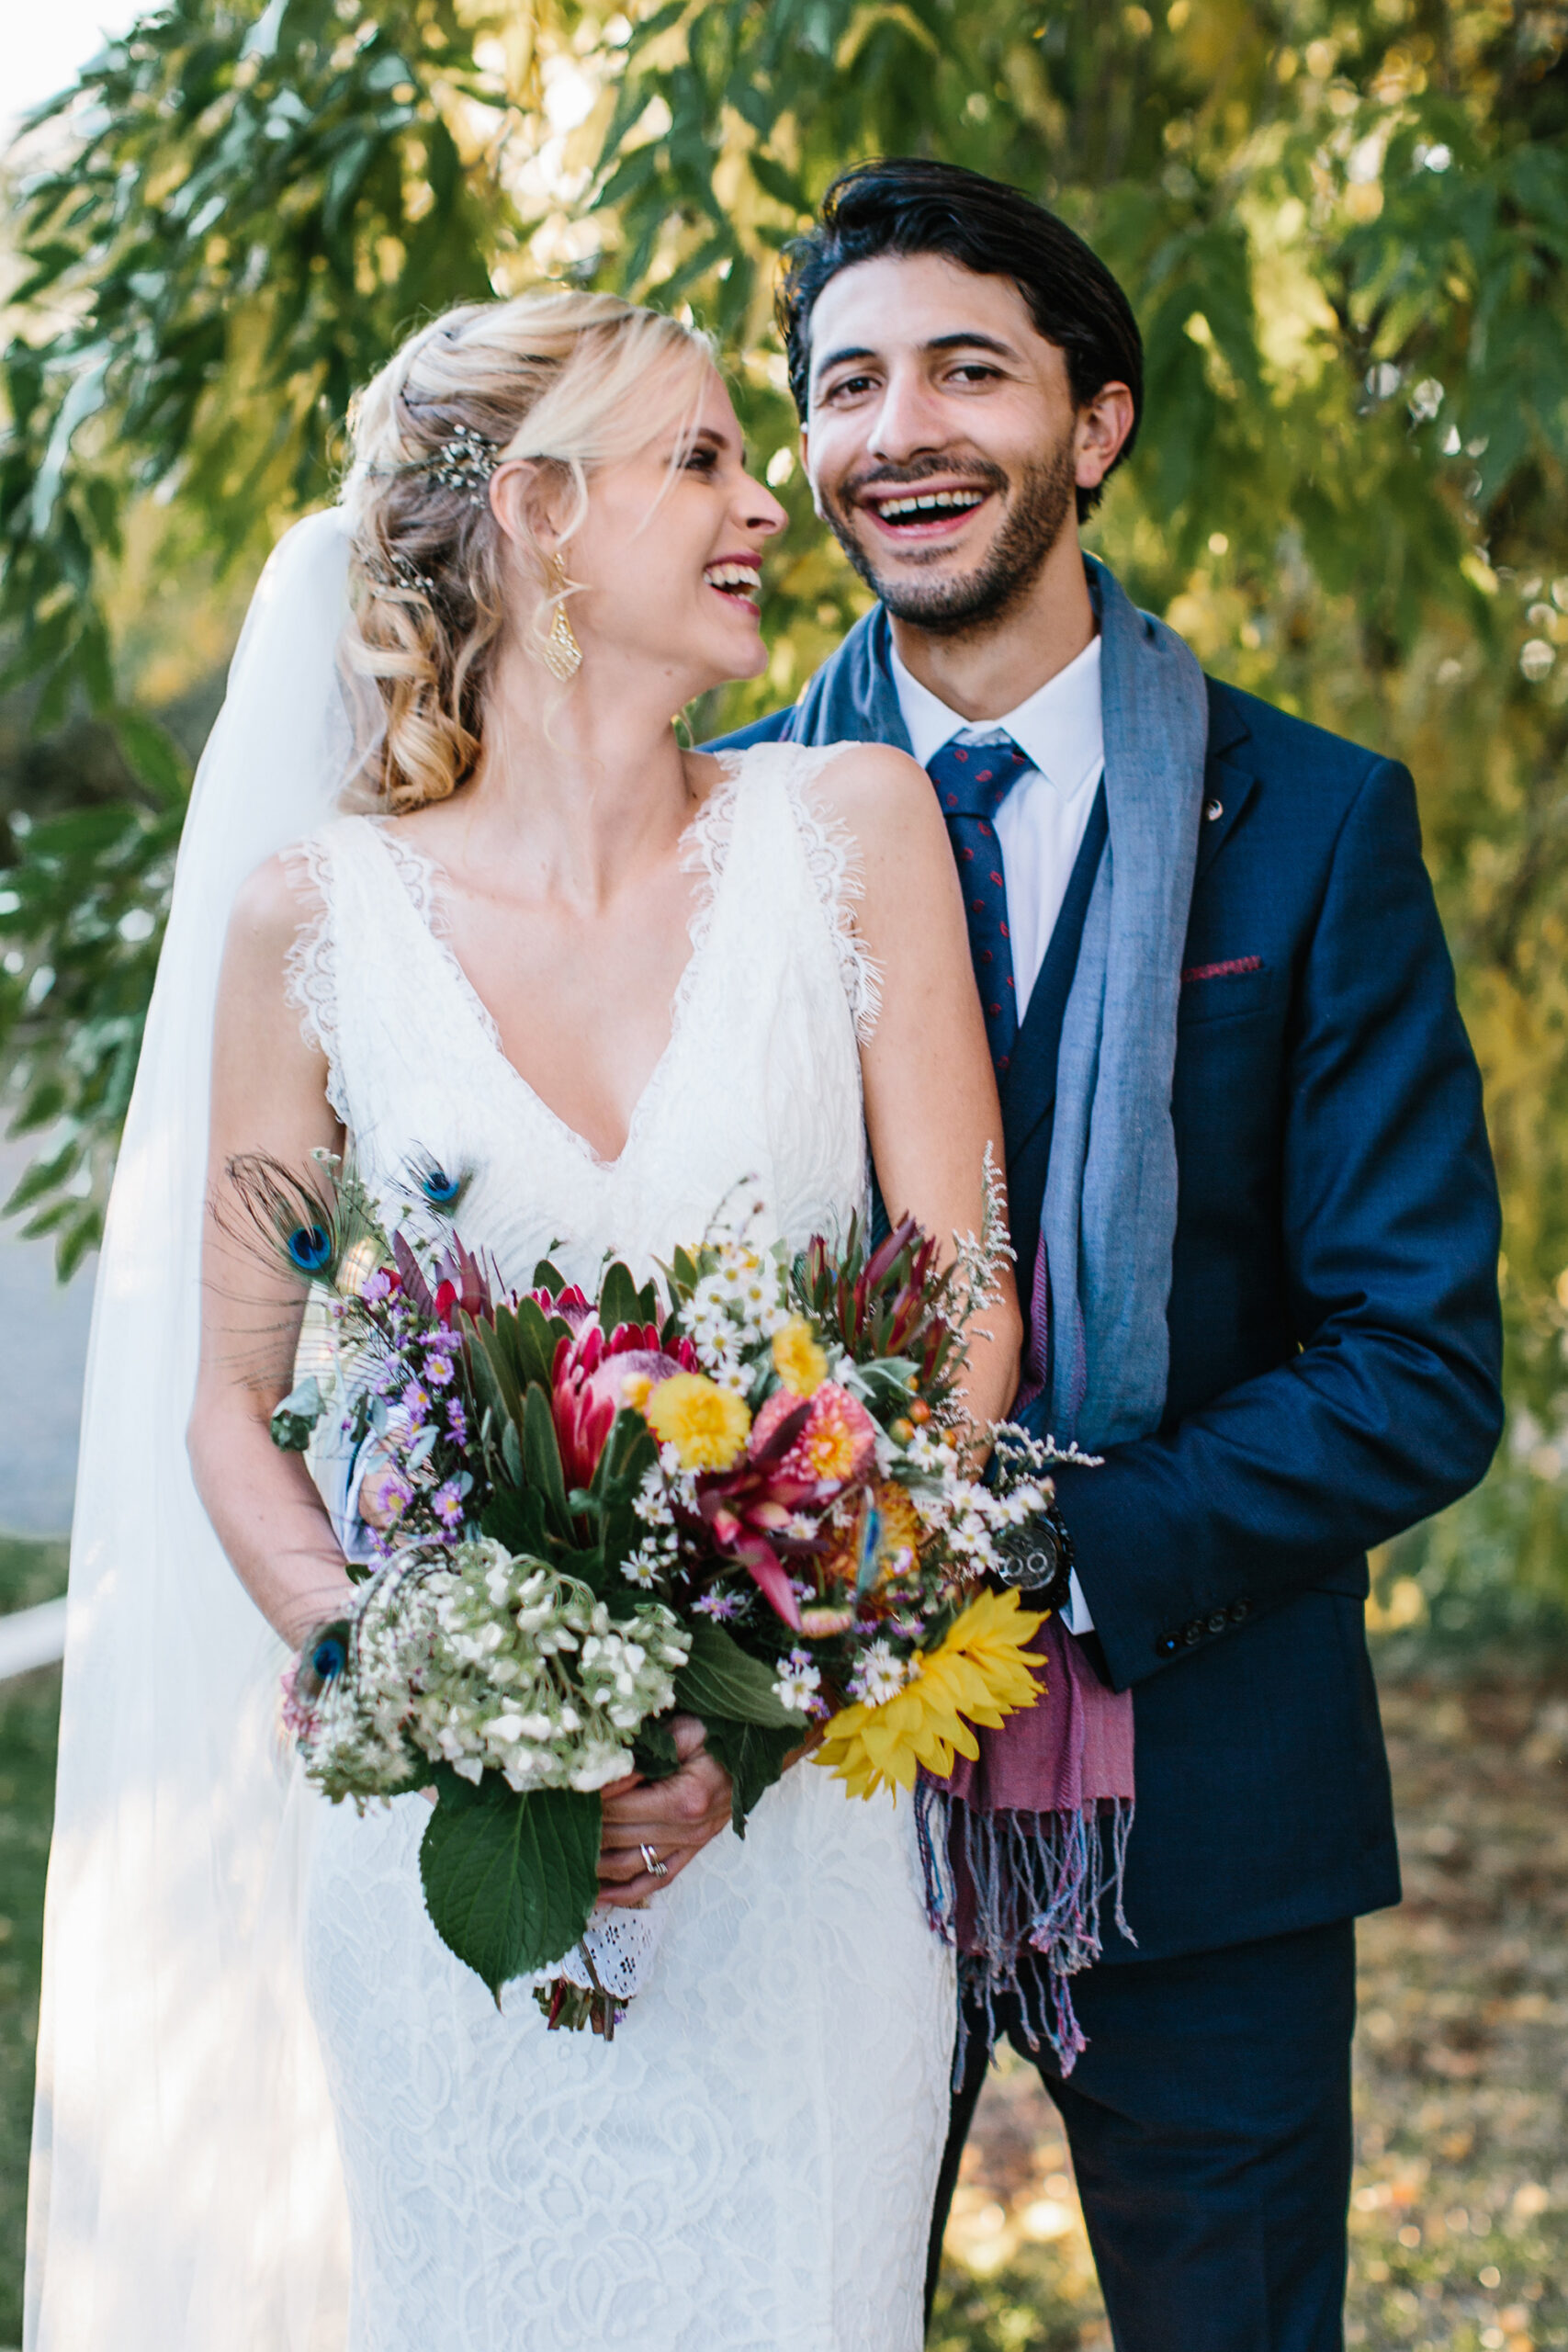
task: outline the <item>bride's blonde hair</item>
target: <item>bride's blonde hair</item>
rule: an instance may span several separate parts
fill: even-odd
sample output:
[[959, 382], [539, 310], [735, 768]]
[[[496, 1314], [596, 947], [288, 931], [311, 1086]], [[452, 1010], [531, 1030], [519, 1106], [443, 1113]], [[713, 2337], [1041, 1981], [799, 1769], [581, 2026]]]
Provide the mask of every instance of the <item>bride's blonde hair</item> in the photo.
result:
[[[386, 725], [365, 777], [378, 805], [402, 812], [446, 797], [472, 773], [481, 747], [485, 691], [506, 611], [506, 542], [489, 503], [488, 476], [505, 458], [530, 458], [558, 468], [576, 493], [562, 538], [581, 524], [592, 470], [635, 454], [668, 427], [695, 416], [713, 355], [705, 336], [675, 320], [608, 295], [567, 289], [454, 309], [414, 334], [355, 400], [350, 420], [354, 453], [344, 495], [353, 526], [351, 664], [376, 684]], [[573, 584], [533, 549], [539, 594], [527, 640], [540, 653]]]

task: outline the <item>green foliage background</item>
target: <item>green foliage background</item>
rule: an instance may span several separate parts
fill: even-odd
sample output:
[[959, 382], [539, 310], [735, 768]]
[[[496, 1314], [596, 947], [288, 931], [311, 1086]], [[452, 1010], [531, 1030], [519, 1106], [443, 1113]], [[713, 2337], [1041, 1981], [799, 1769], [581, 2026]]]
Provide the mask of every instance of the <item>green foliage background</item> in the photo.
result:
[[[810, 516], [770, 311], [777, 254], [838, 167], [873, 152], [935, 152], [1027, 187], [1088, 234], [1127, 284], [1147, 338], [1149, 407], [1141, 449], [1109, 497], [1094, 536], [1139, 600], [1171, 618], [1213, 669], [1299, 713], [1403, 755], [1418, 776], [1430, 860], [1483, 1063], [1506, 1200], [1513, 1457], [1449, 1548], [1500, 1555], [1526, 1595], [1568, 1596], [1562, 1500], [1568, 1466], [1565, 902], [1568, 593], [1568, 8], [1482, 0], [1169, 0], [1158, 9], [1081, 0], [673, 0], [661, 7], [396, 0], [180, 0], [144, 17], [12, 152], [15, 221], [0, 458], [0, 1037], [10, 1118], [41, 1140], [18, 1204], [70, 1265], [96, 1241], [165, 905], [185, 786], [246, 590], [278, 528], [332, 495], [347, 396], [412, 322], [452, 300], [558, 275], [694, 309], [725, 344], [748, 431], [797, 524], [769, 573], [770, 673], [693, 718], [701, 729], [788, 699], [861, 605], [862, 592]], [[1429, 1542], [1403, 1565], [1450, 1589]]]

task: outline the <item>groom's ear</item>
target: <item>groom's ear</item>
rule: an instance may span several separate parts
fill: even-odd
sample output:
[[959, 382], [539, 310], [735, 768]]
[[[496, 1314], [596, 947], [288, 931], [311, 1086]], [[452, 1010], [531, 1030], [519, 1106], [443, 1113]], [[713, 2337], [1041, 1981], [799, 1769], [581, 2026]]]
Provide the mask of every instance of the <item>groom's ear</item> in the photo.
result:
[[799, 444], [802, 468], [811, 489], [813, 507], [819, 520], [827, 520], [815, 477], [811, 470], [809, 429], [804, 424], [800, 428]]

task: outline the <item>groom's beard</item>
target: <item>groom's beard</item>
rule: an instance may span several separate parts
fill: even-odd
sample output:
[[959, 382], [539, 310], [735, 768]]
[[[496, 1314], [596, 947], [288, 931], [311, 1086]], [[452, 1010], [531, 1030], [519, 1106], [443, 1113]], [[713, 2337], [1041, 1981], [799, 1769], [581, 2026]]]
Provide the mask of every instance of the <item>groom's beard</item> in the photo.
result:
[[894, 617], [939, 636], [958, 636], [994, 626], [1028, 594], [1076, 508], [1076, 458], [1070, 435], [1017, 478], [1014, 501], [987, 556], [974, 571], [922, 582], [903, 573], [891, 581], [879, 573], [873, 555], [845, 519], [860, 492], [872, 483], [912, 487], [937, 475], [950, 480], [956, 475], [1005, 497], [1014, 482], [1001, 469], [975, 460], [955, 467], [952, 460], [931, 461], [908, 469], [878, 468], [850, 485], [844, 505], [824, 499], [825, 516], [854, 570]]

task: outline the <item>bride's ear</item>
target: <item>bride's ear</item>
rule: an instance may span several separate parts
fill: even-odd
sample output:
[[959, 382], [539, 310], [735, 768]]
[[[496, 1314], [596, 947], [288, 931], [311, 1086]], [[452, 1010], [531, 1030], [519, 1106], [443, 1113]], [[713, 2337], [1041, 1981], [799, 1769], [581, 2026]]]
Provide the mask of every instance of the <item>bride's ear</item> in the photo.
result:
[[517, 553], [548, 558], [559, 547], [565, 525], [567, 501], [558, 467], [539, 459], [522, 458], [504, 461], [491, 479], [489, 496], [491, 511], [503, 535]]

